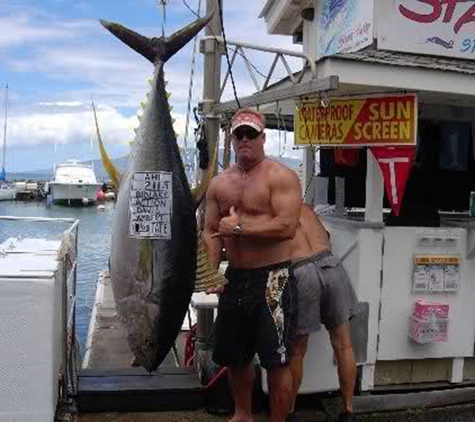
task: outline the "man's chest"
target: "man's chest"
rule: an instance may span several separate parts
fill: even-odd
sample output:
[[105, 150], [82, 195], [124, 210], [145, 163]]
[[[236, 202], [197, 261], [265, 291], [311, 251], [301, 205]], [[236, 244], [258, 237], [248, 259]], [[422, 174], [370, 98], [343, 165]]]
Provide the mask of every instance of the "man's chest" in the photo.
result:
[[269, 212], [271, 205], [271, 193], [268, 184], [261, 181], [253, 180], [252, 178], [246, 179], [236, 179], [227, 186], [222, 187], [218, 200], [221, 215], [227, 215], [232, 205], [238, 213], [253, 214], [257, 215]]

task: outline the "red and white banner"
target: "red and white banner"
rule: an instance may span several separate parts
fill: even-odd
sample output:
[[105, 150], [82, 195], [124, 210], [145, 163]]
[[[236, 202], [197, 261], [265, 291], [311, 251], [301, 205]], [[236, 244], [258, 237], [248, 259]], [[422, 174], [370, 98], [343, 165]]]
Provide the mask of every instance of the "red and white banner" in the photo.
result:
[[407, 180], [408, 180], [415, 154], [415, 147], [374, 147], [370, 149], [378, 163], [383, 174], [385, 187], [388, 200], [395, 215], [398, 216], [400, 211], [405, 191]]

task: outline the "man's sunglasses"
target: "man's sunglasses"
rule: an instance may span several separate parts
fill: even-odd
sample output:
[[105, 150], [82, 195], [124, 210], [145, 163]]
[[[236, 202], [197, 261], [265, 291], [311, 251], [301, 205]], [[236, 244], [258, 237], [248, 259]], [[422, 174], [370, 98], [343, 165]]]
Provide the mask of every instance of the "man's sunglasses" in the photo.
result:
[[261, 131], [257, 131], [257, 130], [251, 127], [243, 127], [241, 128], [237, 128], [233, 133], [234, 138], [239, 141], [242, 141], [245, 137], [250, 140], [253, 140], [259, 137], [262, 133]]

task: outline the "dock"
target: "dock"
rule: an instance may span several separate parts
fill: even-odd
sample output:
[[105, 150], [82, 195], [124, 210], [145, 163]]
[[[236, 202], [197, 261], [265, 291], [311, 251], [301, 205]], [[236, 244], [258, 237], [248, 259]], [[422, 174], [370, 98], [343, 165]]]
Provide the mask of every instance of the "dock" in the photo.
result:
[[[96, 293], [86, 345], [86, 351], [80, 376], [77, 402], [79, 414], [78, 422], [131, 421], [144, 422], [157, 420], [158, 412], [160, 420], [167, 422], [223, 422], [229, 420], [229, 416], [215, 416], [208, 413], [205, 409], [208, 392], [201, 384], [197, 374], [191, 369], [177, 365], [183, 361], [183, 332], [177, 341], [177, 354], [171, 352], [156, 373], [150, 375], [142, 368], [130, 366], [133, 356], [127, 344], [126, 336], [118, 318], [108, 271], [102, 271], [98, 279]], [[300, 413], [301, 422], [316, 422], [328, 420], [324, 413], [313, 410], [307, 410]], [[268, 417], [264, 412], [255, 416], [255, 422], [267, 421]]]
[[78, 398], [78, 408], [81, 413], [103, 412], [161, 411], [198, 409], [204, 406], [205, 392], [196, 373], [192, 369], [178, 366], [179, 357], [172, 350], [156, 373], [150, 374], [142, 368], [131, 366], [133, 356], [127, 344], [126, 335], [117, 314], [108, 271], [103, 271], [99, 276], [94, 306], [89, 329], [83, 366], [80, 376]]

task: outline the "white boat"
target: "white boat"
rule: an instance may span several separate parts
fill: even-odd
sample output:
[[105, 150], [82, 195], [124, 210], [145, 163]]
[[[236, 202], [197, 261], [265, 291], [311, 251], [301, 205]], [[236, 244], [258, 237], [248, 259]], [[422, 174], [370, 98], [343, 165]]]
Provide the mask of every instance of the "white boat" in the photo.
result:
[[15, 199], [16, 195], [16, 191], [11, 185], [7, 184], [0, 184], [0, 201], [13, 200]]
[[51, 194], [53, 202], [66, 202], [70, 204], [73, 202], [81, 202], [85, 205], [94, 203], [96, 200], [96, 194], [102, 185], [98, 182], [92, 167], [88, 165], [80, 163], [76, 160], [67, 160], [67, 162], [56, 166], [55, 171], [54, 180], [48, 183], [47, 190]]

